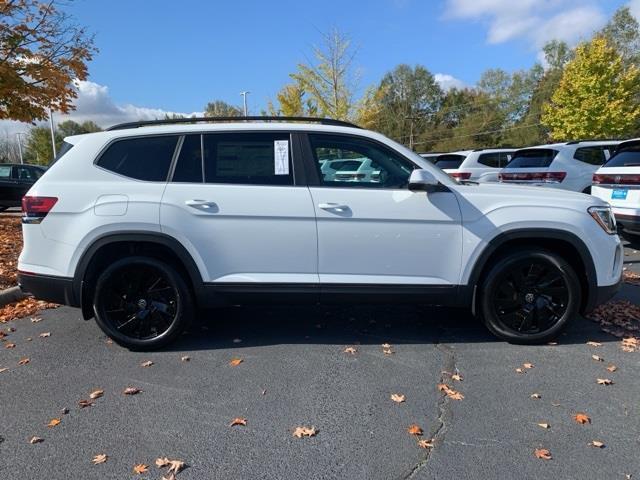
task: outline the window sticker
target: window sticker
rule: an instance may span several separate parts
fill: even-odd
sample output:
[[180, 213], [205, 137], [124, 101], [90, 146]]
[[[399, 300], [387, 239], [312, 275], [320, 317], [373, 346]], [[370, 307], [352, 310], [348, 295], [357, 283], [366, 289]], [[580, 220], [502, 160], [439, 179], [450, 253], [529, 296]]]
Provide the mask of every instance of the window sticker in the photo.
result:
[[288, 140], [274, 140], [274, 155], [275, 175], [289, 175], [289, 145]]

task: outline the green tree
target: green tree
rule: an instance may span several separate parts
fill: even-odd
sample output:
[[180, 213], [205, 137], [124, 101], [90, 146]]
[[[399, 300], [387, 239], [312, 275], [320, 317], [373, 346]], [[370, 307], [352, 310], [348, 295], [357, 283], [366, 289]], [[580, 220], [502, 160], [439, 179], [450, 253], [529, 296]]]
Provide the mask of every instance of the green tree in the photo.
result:
[[[31, 128], [26, 139], [26, 143], [24, 151], [24, 158], [26, 163], [47, 165], [51, 163], [52, 157], [51, 134], [49, 128], [43, 126]], [[55, 130], [56, 148], [58, 152], [65, 137], [96, 132], [102, 130], [94, 121], [86, 121], [82, 123], [78, 123], [72, 120], [67, 120], [57, 125]]]
[[609, 44], [615, 48], [622, 58], [624, 64], [627, 66], [631, 65], [640, 66], [640, 25], [631, 12], [629, 8], [625, 6], [618, 9], [610, 20], [600, 33], [607, 40]]
[[243, 112], [241, 108], [227, 103], [221, 100], [216, 100], [208, 103], [205, 107], [205, 116], [210, 117], [238, 117], [243, 116]]
[[550, 129], [552, 137], [556, 140], [602, 137], [618, 137], [627, 135], [633, 131], [640, 117], [640, 106], [635, 100], [640, 84], [640, 71], [633, 65], [625, 67], [622, 57], [607, 41], [603, 36], [596, 36], [591, 41], [579, 45], [575, 52], [575, 58], [566, 65], [559, 86], [552, 96], [550, 104], [543, 105], [542, 123]]
[[268, 113], [273, 116], [301, 116], [310, 115], [310, 110], [313, 110], [312, 106], [306, 97], [304, 89], [298, 82], [285, 85], [279, 92], [276, 97], [277, 101], [277, 107], [271, 102], [268, 103]]

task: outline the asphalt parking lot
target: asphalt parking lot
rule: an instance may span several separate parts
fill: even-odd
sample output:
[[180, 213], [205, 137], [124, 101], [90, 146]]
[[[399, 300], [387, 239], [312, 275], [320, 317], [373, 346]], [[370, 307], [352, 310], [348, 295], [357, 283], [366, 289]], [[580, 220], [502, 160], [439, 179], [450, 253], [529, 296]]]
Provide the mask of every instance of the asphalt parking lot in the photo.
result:
[[[65, 307], [43, 312], [37, 324], [25, 318], [1, 326], [3, 332], [10, 328], [0, 352], [0, 405], [0, 477], [16, 479], [103, 478], [160, 478], [165, 471], [153, 465], [157, 457], [183, 460], [188, 466], [178, 474], [177, 479], [300, 478], [396, 479], [407, 478], [557, 478], [570, 479], [635, 478], [640, 475], [640, 384], [638, 380], [640, 352], [622, 352], [619, 340], [599, 330], [597, 323], [579, 318], [555, 345], [522, 347], [497, 341], [465, 311], [435, 309], [356, 306], [348, 308], [247, 308], [203, 313], [202, 326], [180, 339], [169, 351], [136, 354], [108, 342], [93, 321], [82, 322], [79, 311]], [[407, 430], [413, 423], [425, 430], [422, 439], [433, 439], [434, 448], [421, 449]], [[317, 435], [298, 439], [291, 434], [297, 426], [316, 427]], [[436, 388], [442, 382], [464, 395], [460, 401], [449, 398]], [[78, 402], [97, 389], [105, 391], [90, 407], [80, 408]], [[640, 301], [640, 287], [625, 285], [620, 297]], [[627, 268], [638, 271], [640, 253], [627, 248]], [[581, 412], [590, 416], [590, 423], [579, 425], [572, 417]], [[551, 461], [534, 457], [535, 449], [549, 449]], [[132, 469], [137, 464], [149, 465], [149, 472], [137, 476]], [[92, 465], [93, 456], [106, 453], [106, 463]], [[235, 417], [246, 418], [246, 426], [229, 426]], [[123, 395], [126, 386], [142, 389], [137, 395]], [[596, 378], [611, 378], [613, 385], [598, 385]], [[391, 400], [392, 393], [406, 396], [402, 404]], [[55, 428], [46, 426], [55, 417], [62, 421]], [[588, 445], [593, 441], [604, 442], [603, 449]], [[29, 444], [33, 436], [42, 437], [42, 443]], [[393, 354], [385, 354], [382, 345], [388, 343]], [[233, 358], [243, 361], [234, 367], [229, 363]], [[610, 364], [617, 367], [615, 373], [605, 370]], [[452, 379], [451, 374], [460, 374], [462, 381]], [[356, 354], [343, 352], [351, 345]], [[151, 359], [153, 366], [140, 366]]]

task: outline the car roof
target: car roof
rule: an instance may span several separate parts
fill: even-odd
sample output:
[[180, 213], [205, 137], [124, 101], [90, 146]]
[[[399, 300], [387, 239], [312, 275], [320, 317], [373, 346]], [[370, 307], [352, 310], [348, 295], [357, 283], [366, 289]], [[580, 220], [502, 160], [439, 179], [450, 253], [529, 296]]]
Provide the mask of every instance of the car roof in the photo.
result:
[[564, 147], [596, 146], [607, 145], [616, 145], [620, 143], [620, 140], [595, 140], [591, 141], [567, 142], [560, 142], [526, 147], [514, 150], [518, 151], [534, 149], [561, 149]]

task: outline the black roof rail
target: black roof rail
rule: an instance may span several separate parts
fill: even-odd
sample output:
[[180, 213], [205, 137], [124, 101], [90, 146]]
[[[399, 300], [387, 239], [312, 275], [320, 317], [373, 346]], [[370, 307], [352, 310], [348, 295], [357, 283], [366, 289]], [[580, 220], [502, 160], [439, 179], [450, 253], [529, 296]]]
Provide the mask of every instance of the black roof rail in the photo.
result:
[[349, 122], [327, 118], [309, 117], [262, 116], [239, 116], [237, 117], [198, 117], [169, 119], [153, 120], [147, 120], [117, 124], [106, 129], [106, 131], [110, 131], [142, 127], [147, 126], [189, 123], [211, 123], [234, 122], [243, 122], [260, 121], [269, 122], [273, 121], [288, 122], [300, 122], [317, 123], [325, 125], [342, 126], [354, 128], [362, 128]]
[[578, 144], [584, 142], [590, 142], [611, 141], [623, 141], [623, 139], [615, 138], [597, 138], [593, 139], [587, 139], [575, 140], [567, 142], [566, 141], [566, 145], [573, 145]]
[[515, 150], [518, 148], [508, 145], [502, 145], [504, 146], [494, 147], [486, 147], [478, 148], [471, 151], [473, 152], [478, 152], [486, 150]]

